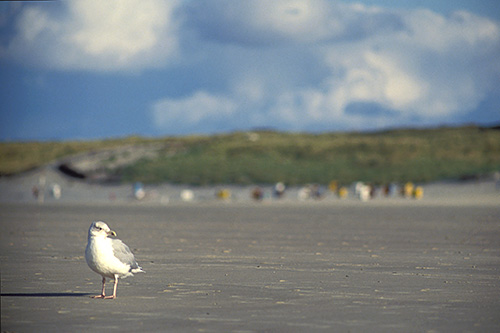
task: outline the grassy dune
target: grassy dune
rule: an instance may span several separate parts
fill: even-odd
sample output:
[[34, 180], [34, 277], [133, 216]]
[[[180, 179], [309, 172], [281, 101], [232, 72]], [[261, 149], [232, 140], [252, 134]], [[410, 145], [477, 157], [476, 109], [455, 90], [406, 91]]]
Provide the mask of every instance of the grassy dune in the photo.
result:
[[13, 174], [29, 170], [63, 158], [77, 154], [118, 147], [125, 145], [144, 144], [157, 142], [160, 140], [154, 140], [137, 137], [130, 137], [122, 139], [89, 141], [42, 142], [26, 142], [0, 143], [0, 175], [6, 175]]
[[486, 128], [469, 127], [416, 130], [395, 130], [372, 133], [332, 133], [322, 134], [284, 133], [269, 131], [261, 131], [253, 133], [243, 132], [205, 137], [165, 138], [159, 139], [130, 138], [119, 140], [97, 141], [92, 142], [8, 143], [0, 144], [0, 172], [4, 174], [25, 170], [71, 154], [129, 144], [166, 143], [180, 145], [184, 148], [173, 154], [171, 150], [160, 151], [157, 158], [140, 160], [130, 165], [107, 171], [118, 176], [124, 181], [142, 181], [147, 183], [164, 182], [199, 184], [237, 183], [242, 184], [284, 182], [288, 184], [325, 183], [335, 180], [344, 183], [361, 180], [379, 183], [402, 181], [426, 182], [441, 179], [450, 179], [500, 170], [500, 131]]

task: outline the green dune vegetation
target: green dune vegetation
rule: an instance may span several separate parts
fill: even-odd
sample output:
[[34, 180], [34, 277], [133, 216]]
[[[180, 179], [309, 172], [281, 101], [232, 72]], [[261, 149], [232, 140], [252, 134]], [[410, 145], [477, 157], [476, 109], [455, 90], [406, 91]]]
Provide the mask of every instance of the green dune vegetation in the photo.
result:
[[466, 127], [425, 129], [403, 129], [374, 132], [326, 133], [322, 134], [290, 133], [271, 131], [238, 132], [211, 136], [174, 137], [151, 139], [135, 137], [116, 140], [82, 142], [0, 143], [0, 173], [5, 174], [23, 171], [73, 154], [126, 145], [138, 145], [159, 144], [163, 147], [155, 157], [143, 159], [106, 171], [117, 179], [127, 182], [141, 181], [147, 183], [167, 182], [199, 185], [222, 184], [265, 184], [280, 181], [290, 185], [310, 183], [328, 184], [333, 179], [344, 185], [358, 180], [380, 184], [395, 181], [427, 182], [446, 179], [456, 179], [500, 171], [500, 133], [498, 129], [470, 126]]
[[125, 145], [144, 144], [148, 144], [159, 141], [135, 137], [128, 137], [128, 138], [108, 140], [88, 141], [43, 142], [0, 142], [0, 175], [9, 175], [18, 173], [33, 169], [58, 160], [62, 158], [77, 154], [118, 147]]

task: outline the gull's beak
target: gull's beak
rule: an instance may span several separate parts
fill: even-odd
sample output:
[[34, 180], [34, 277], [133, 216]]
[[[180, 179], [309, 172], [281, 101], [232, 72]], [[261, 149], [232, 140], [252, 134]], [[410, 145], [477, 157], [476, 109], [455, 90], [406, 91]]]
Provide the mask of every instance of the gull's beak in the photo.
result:
[[110, 231], [108, 234], [116, 237], [117, 235], [115, 231], [111, 230]]

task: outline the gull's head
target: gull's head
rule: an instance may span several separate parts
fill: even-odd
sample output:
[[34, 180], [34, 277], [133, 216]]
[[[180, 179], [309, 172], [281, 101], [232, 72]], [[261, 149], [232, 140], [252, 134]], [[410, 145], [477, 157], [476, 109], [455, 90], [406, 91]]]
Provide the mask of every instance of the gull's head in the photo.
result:
[[92, 223], [89, 229], [89, 233], [88, 236], [91, 237], [102, 237], [104, 238], [111, 235], [116, 237], [116, 233], [110, 229], [108, 225], [105, 222], [99, 221]]

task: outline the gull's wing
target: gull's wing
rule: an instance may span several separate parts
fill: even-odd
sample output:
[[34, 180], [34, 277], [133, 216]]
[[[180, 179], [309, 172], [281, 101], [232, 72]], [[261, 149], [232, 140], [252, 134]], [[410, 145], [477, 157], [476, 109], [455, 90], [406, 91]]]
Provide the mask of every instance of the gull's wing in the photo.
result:
[[130, 266], [131, 270], [139, 268], [138, 264], [137, 263], [133, 254], [127, 245], [120, 240], [118, 239], [111, 238], [112, 242], [112, 246], [114, 254], [114, 256], [118, 258], [121, 262]]

